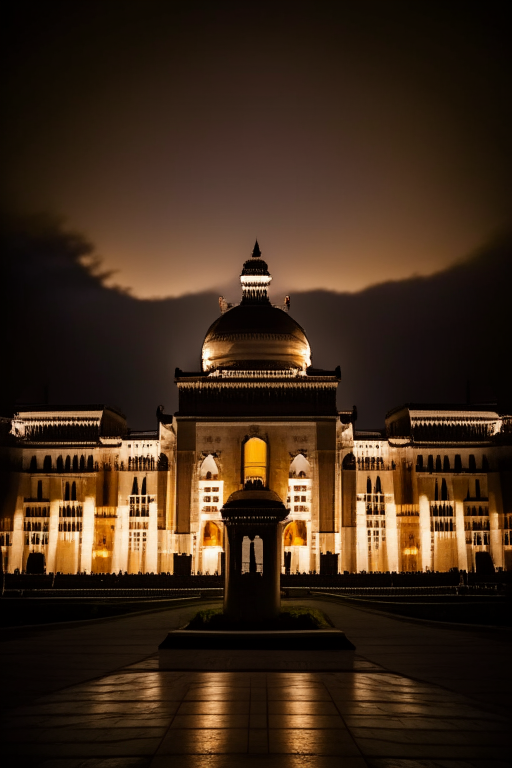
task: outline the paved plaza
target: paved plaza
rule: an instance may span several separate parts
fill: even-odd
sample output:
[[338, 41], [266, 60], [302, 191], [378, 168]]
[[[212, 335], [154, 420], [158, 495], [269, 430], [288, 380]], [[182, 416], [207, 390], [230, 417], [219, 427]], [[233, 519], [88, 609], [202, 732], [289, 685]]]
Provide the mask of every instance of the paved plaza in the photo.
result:
[[308, 603], [324, 609], [357, 647], [356, 653], [339, 652], [339, 664], [315, 652], [304, 652], [299, 657], [271, 652], [245, 652], [243, 659], [227, 652], [194, 653], [188, 669], [181, 656], [174, 671], [159, 671], [156, 648], [169, 629], [182, 625], [199, 607], [182, 605], [172, 610], [71, 626], [15, 629], [2, 631], [2, 753], [4, 766], [50, 768], [184, 768], [188, 766], [278, 768], [493, 768], [509, 767], [512, 754], [510, 676], [510, 631], [461, 627], [407, 621], [331, 602], [316, 601]]

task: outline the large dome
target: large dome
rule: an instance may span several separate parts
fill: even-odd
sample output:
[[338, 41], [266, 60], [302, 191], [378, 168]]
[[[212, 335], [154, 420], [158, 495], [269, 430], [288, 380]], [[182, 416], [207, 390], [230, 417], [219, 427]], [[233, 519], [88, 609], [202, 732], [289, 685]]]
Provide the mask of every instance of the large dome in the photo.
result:
[[261, 257], [261, 252], [257, 240], [251, 258], [245, 261], [240, 277], [242, 289], [242, 300], [238, 306], [229, 305], [220, 296], [220, 305], [224, 312], [209, 328], [204, 341], [202, 351], [202, 367], [204, 372], [211, 372], [217, 369], [252, 370], [278, 370], [299, 369], [305, 371], [311, 364], [310, 346], [304, 331], [288, 314], [289, 296], [285, 301], [285, 308], [274, 307], [269, 301], [268, 287], [272, 279], [266, 263]]
[[205, 372], [212, 371], [219, 368], [246, 369], [299, 369], [304, 370], [311, 365], [311, 356], [310, 347], [304, 329], [283, 310], [268, 303], [248, 304], [243, 303], [230, 309], [213, 323], [206, 334], [202, 350], [202, 365]]

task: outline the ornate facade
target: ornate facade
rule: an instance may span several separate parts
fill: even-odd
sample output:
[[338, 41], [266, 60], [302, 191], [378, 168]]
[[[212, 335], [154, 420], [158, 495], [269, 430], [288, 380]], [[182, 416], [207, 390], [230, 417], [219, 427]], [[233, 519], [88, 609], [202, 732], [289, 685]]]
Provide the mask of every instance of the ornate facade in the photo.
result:
[[[225, 539], [221, 510], [231, 495], [251, 483], [272, 490], [290, 511], [282, 532], [282, 570], [288, 572], [472, 570], [480, 564], [512, 570], [512, 416], [492, 408], [463, 405], [406, 405], [388, 412], [383, 431], [357, 431], [355, 410], [338, 412], [335, 402], [341, 369], [329, 371], [312, 368], [310, 347], [305, 332], [289, 315], [289, 297], [282, 306], [271, 305], [268, 294], [271, 277], [257, 245], [242, 269], [242, 302], [233, 306], [220, 297], [221, 314], [208, 331], [203, 344], [201, 371], [176, 373], [180, 410], [172, 417], [159, 408], [156, 431], [129, 432], [124, 415], [104, 405], [73, 407], [32, 406], [20, 409], [5, 427], [0, 543], [4, 570], [26, 570], [31, 553], [43, 553], [46, 572], [222, 572]], [[261, 568], [261, 553], [256, 539], [252, 554]], [[250, 568], [249, 542], [243, 557]]]

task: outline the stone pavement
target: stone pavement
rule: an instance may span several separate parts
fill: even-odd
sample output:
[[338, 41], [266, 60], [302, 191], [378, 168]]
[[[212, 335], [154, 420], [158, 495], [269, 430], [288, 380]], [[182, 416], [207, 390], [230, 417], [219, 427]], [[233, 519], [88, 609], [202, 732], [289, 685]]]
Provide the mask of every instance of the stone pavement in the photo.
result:
[[[24, 630], [17, 630], [17, 640], [5, 640], [8, 633], [2, 633], [2, 649], [17, 674], [18, 688], [30, 683], [21, 706], [11, 707], [4, 691], [2, 699], [8, 710], [3, 714], [2, 753], [4, 766], [50, 768], [229, 768], [248, 766], [255, 768], [435, 768], [503, 768], [510, 765], [511, 746], [510, 723], [498, 692], [498, 703], [488, 700], [494, 684], [503, 692], [501, 681], [510, 668], [509, 633], [470, 629], [452, 629], [412, 623], [332, 603], [319, 603], [357, 646], [353, 667], [344, 659], [342, 671], [219, 671], [218, 666], [200, 671], [159, 671], [154, 649], [170, 627], [180, 625], [198, 606], [139, 617], [129, 617], [82, 627], [38, 630], [37, 637], [23, 637]], [[45, 653], [49, 653], [51, 668], [61, 651], [61, 678], [54, 684], [45, 670]], [[483, 686], [484, 672], [498, 673], [497, 659], [502, 664], [500, 678]], [[75, 668], [84, 648], [87, 652], [83, 669]], [[41, 673], [39, 684], [28, 679]], [[478, 682], [474, 690], [469, 689], [472, 677]], [[69, 652], [69, 644], [75, 644], [76, 652]]]

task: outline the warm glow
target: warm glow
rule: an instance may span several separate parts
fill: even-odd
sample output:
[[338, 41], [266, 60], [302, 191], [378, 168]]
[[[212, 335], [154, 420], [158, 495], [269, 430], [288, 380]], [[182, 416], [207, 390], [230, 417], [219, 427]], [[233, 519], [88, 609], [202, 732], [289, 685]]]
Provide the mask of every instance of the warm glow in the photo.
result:
[[246, 442], [244, 448], [244, 481], [258, 479], [266, 486], [267, 460], [267, 446], [265, 442], [259, 438], [253, 437]]
[[416, 556], [418, 553], [418, 548], [414, 546], [412, 547], [403, 549], [403, 555], [412, 555]]
[[286, 526], [284, 533], [284, 547], [295, 546], [307, 546], [307, 529], [306, 522], [298, 520], [299, 521], [293, 521]]
[[218, 547], [222, 546], [222, 539], [221, 532], [218, 525], [211, 521], [207, 521], [205, 524], [203, 536], [203, 546], [208, 547]]

